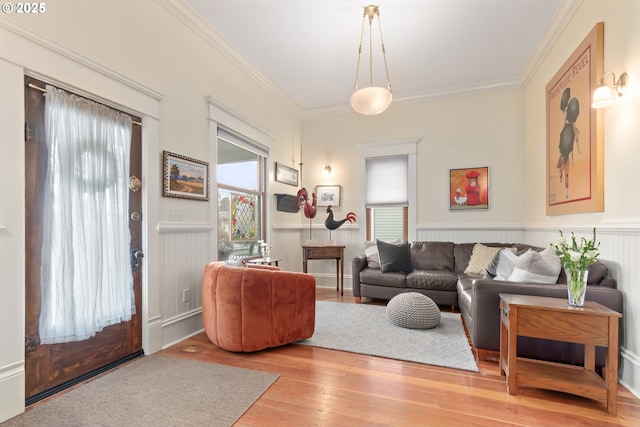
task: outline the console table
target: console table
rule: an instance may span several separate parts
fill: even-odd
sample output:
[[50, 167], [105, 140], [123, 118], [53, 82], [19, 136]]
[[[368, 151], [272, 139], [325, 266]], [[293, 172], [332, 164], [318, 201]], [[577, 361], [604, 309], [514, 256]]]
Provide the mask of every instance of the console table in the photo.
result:
[[[508, 394], [515, 394], [518, 387], [532, 387], [565, 392], [603, 402], [610, 414], [615, 415], [617, 411], [618, 355], [618, 325], [621, 314], [593, 301], [586, 301], [584, 307], [575, 307], [569, 306], [566, 299], [506, 294], [500, 294], [500, 310], [501, 324], [499, 365], [501, 374], [506, 375]], [[530, 359], [517, 356], [517, 339], [521, 336], [581, 344], [585, 346], [584, 367]], [[595, 372], [595, 346], [607, 348], [603, 377]]]
[[313, 245], [306, 245], [302, 247], [303, 249], [303, 272], [307, 274], [307, 264], [308, 260], [317, 259], [336, 259], [336, 288], [342, 296], [344, 287], [343, 281], [344, 277], [344, 252], [345, 246], [331, 245], [323, 245], [319, 246]]

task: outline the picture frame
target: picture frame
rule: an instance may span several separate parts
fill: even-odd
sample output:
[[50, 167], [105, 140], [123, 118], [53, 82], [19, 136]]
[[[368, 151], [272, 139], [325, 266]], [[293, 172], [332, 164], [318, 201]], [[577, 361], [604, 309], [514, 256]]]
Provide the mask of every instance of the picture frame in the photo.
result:
[[603, 72], [603, 49], [604, 23], [599, 22], [595, 26], [545, 86], [546, 98], [546, 214], [550, 216], [569, 214], [604, 211], [603, 111], [591, 108], [591, 99], [597, 83]]
[[451, 169], [449, 171], [449, 211], [482, 210], [489, 210], [489, 193], [490, 189], [489, 178], [489, 168], [486, 166], [482, 167]]
[[298, 187], [298, 170], [294, 169], [282, 164], [275, 162], [275, 181], [286, 184]]
[[205, 201], [209, 201], [209, 163], [164, 150], [163, 153], [163, 197], [170, 197]]
[[317, 185], [315, 191], [317, 198], [317, 206], [329, 206], [336, 207], [340, 206], [341, 196], [341, 185]]

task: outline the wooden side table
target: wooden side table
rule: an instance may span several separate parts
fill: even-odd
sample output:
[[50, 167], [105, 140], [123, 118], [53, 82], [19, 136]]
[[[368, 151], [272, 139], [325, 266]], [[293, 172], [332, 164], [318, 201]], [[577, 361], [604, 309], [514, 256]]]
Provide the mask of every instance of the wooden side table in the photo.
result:
[[307, 274], [307, 261], [313, 259], [336, 259], [336, 281], [337, 291], [339, 291], [341, 295], [344, 295], [343, 291], [344, 287], [344, 252], [345, 246], [332, 245], [310, 246], [305, 245], [303, 247], [303, 272]]
[[[573, 307], [568, 305], [566, 299], [506, 294], [500, 294], [501, 324], [499, 370], [506, 375], [508, 394], [516, 394], [518, 387], [533, 387], [570, 393], [603, 402], [610, 414], [615, 415], [617, 410], [618, 354], [618, 324], [621, 314], [594, 301], [587, 301], [583, 307]], [[584, 367], [517, 357], [517, 340], [519, 336], [529, 337], [581, 344], [585, 346]], [[607, 348], [602, 377], [595, 372], [595, 346]]]

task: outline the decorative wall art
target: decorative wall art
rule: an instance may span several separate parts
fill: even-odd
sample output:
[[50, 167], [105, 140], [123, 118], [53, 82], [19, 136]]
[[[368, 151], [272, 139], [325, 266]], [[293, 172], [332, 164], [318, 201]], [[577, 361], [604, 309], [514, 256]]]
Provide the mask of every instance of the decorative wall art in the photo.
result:
[[208, 201], [209, 199], [209, 167], [207, 162], [194, 159], [166, 151], [163, 151], [163, 196]]
[[489, 190], [488, 167], [478, 167], [474, 168], [449, 169], [449, 204], [450, 210], [463, 210], [488, 209], [489, 205]]
[[557, 215], [588, 212], [599, 212], [604, 210], [603, 140], [602, 111], [590, 108], [591, 98], [597, 82], [603, 71], [603, 43], [604, 23], [598, 23], [562, 66], [546, 86], [546, 121], [547, 125], [546, 146], [546, 215]]
[[341, 185], [317, 185], [316, 188], [317, 202], [317, 206], [328, 206], [330, 205], [334, 207], [340, 206]]
[[298, 186], [298, 172], [297, 170], [284, 165], [283, 164], [275, 163], [275, 181], [283, 183], [294, 186]]
[[256, 240], [256, 197], [237, 193], [231, 193], [231, 232], [230, 241], [249, 241]]

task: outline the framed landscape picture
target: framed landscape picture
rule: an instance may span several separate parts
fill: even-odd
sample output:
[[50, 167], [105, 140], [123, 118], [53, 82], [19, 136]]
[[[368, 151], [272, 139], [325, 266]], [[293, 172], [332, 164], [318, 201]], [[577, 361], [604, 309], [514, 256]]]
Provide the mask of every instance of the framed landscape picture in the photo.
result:
[[449, 169], [449, 206], [452, 211], [464, 210], [489, 209], [489, 167], [477, 167], [475, 168]]
[[316, 185], [317, 206], [328, 206], [330, 205], [335, 207], [340, 206], [341, 186], [339, 185]]
[[163, 151], [163, 196], [206, 201], [209, 201], [209, 167], [207, 162], [202, 161], [166, 151]]
[[603, 48], [604, 24], [601, 22], [596, 25], [546, 85], [546, 214], [550, 216], [588, 212], [600, 212], [604, 210], [603, 114], [601, 110], [591, 108], [591, 99], [598, 80], [603, 72]]

